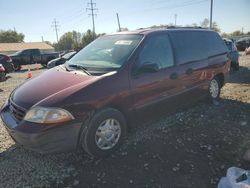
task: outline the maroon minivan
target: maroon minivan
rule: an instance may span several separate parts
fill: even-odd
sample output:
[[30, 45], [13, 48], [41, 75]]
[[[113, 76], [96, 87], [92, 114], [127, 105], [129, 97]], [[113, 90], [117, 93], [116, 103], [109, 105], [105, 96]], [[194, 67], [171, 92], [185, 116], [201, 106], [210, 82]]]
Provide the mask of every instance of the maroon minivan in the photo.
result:
[[109, 154], [117, 148], [126, 134], [128, 129], [132, 124], [133, 120], [150, 116], [154, 113], [172, 111], [176, 110], [182, 106], [207, 96], [214, 101], [220, 96], [220, 90], [227, 78], [230, 67], [230, 62], [227, 49], [221, 37], [215, 32], [204, 29], [173, 28], [171, 29], [148, 29], [111, 34], [100, 37], [83, 49], [65, 64], [46, 71], [39, 76], [28, 81], [14, 90], [2, 108], [0, 114], [4, 124], [9, 133], [14, 140], [25, 147], [43, 153], [61, 152], [78, 148], [82, 148], [91, 155], [99, 157]]

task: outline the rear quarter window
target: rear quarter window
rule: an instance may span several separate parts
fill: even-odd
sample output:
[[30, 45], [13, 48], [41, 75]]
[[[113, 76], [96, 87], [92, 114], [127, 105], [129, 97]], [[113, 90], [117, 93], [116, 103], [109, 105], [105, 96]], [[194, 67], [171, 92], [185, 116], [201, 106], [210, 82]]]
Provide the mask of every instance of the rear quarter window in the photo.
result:
[[214, 32], [206, 32], [206, 39], [208, 46], [207, 44], [206, 48], [207, 46], [208, 56], [214, 56], [224, 53], [226, 53], [228, 50], [223, 40], [219, 35], [218, 33]]
[[172, 39], [175, 52], [175, 57], [177, 64], [183, 64], [208, 58], [208, 57], [217, 55], [223, 53], [225, 53], [227, 50], [223, 40], [222, 40], [218, 34], [214, 32], [204, 31], [174, 31], [172, 32], [171, 33], [171, 39]]

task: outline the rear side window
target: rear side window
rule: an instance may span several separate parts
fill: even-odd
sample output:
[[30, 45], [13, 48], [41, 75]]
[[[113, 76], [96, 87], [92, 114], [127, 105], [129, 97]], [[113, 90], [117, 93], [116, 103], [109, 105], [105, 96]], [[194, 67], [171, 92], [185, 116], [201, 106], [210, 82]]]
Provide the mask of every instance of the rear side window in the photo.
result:
[[175, 31], [170, 33], [172, 38], [175, 51], [176, 58], [177, 64], [183, 64], [208, 58], [210, 56], [218, 55], [227, 51], [226, 47], [223, 40], [222, 40], [218, 34], [214, 32], [198, 31]]
[[32, 55], [40, 55], [40, 53], [39, 49], [36, 49], [32, 50]]
[[161, 69], [173, 66], [174, 64], [172, 49], [171, 44], [169, 38], [167, 34], [161, 34], [163, 35], [158, 35], [152, 36], [147, 40], [139, 56], [139, 63], [140, 65], [148, 63], [154, 63], [158, 64], [159, 68]]
[[24, 50], [22, 53], [22, 55], [26, 56], [30, 56], [30, 50]]
[[205, 43], [204, 37], [205, 37], [203, 33], [202, 32], [186, 31], [176, 31], [171, 33], [172, 38], [174, 47], [175, 48], [176, 60], [178, 64], [183, 64], [207, 58], [207, 52], [204, 46], [204, 41]]

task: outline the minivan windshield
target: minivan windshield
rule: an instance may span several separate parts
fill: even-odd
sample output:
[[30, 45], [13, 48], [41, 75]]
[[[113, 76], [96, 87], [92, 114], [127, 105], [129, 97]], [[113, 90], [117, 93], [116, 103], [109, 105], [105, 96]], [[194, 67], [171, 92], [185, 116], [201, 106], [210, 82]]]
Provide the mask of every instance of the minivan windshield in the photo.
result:
[[115, 70], [120, 68], [126, 61], [133, 51], [137, 46], [142, 39], [143, 35], [135, 34], [118, 34], [114, 35], [108, 35], [100, 37], [91, 43], [79, 52], [65, 64], [69, 66], [75, 65], [84, 67], [89, 70], [90, 69], [111, 69]]

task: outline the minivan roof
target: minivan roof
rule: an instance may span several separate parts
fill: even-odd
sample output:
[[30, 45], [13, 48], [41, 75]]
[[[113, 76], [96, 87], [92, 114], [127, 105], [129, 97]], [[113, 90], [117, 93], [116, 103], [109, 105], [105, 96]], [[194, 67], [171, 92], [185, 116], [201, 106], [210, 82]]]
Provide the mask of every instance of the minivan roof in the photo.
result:
[[194, 27], [170, 27], [168, 28], [144, 28], [136, 30], [128, 31], [119, 32], [108, 34], [107, 35], [124, 34], [142, 34], [146, 35], [151, 33], [167, 31], [171, 31], [175, 30], [182, 31], [208, 31], [212, 32], [214, 31], [206, 28]]

